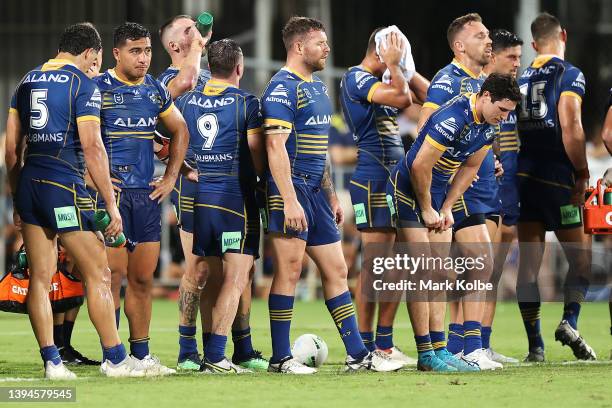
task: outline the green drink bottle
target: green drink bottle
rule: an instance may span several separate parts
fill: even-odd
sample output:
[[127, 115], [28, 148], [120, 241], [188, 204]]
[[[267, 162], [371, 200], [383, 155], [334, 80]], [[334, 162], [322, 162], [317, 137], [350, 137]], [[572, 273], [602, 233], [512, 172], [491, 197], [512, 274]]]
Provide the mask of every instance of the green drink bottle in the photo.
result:
[[610, 188], [606, 188], [604, 191], [604, 205], [612, 205], [612, 187]]
[[26, 254], [25, 250], [21, 249], [17, 254], [17, 268], [20, 270], [24, 270], [28, 267], [28, 263]]
[[196, 22], [196, 27], [203, 37], [205, 37], [209, 33], [211, 29], [213, 24], [213, 19], [214, 21], [212, 14], [211, 14], [207, 12], [203, 12], [197, 17]]
[[[97, 210], [94, 216], [94, 221], [96, 229], [103, 234], [106, 229], [110, 223], [110, 217], [106, 210]], [[110, 237], [104, 236], [105, 242], [108, 246], [115, 247], [121, 247], [125, 245], [126, 241], [124, 234], [120, 233], [117, 237]]]

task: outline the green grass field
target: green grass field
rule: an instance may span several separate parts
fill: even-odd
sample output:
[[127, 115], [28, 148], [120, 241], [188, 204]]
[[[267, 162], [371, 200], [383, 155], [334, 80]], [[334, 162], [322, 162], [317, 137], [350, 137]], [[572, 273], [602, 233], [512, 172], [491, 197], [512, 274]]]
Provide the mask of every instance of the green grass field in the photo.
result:
[[[76, 386], [77, 403], [63, 406], [110, 407], [147, 407], [230, 406], [249, 407], [272, 406], [290, 407], [340, 405], [347, 407], [414, 406], [538, 406], [580, 406], [611, 407], [612, 366], [608, 360], [611, 346], [608, 305], [604, 303], [584, 304], [579, 327], [582, 334], [596, 351], [600, 361], [593, 363], [574, 363], [572, 352], [554, 341], [553, 333], [560, 316], [561, 304], [545, 304], [542, 313], [548, 363], [536, 366], [508, 366], [503, 371], [448, 375], [417, 372], [413, 370], [384, 374], [369, 373], [345, 374], [341, 372], [344, 355], [342, 344], [323, 302], [296, 303], [291, 339], [305, 333], [316, 333], [326, 341], [330, 351], [328, 361], [317, 375], [306, 377], [292, 377], [263, 373], [241, 376], [205, 376], [197, 374], [184, 374], [164, 378], [130, 379], [115, 380], [102, 377], [95, 368], [74, 368], [80, 379], [75, 382], [52, 384]], [[0, 313], [0, 386], [47, 386], [51, 384], [42, 380], [43, 370], [36, 343], [26, 315]], [[177, 328], [177, 306], [173, 301], [155, 301], [151, 331], [151, 349], [165, 365], [175, 366], [178, 351]], [[492, 340], [493, 347], [505, 354], [521, 358], [525, 354], [526, 340], [516, 303], [499, 304]], [[82, 309], [73, 337], [73, 345], [90, 358], [100, 358], [99, 344], [93, 327]], [[266, 303], [259, 301], [253, 304], [252, 327], [254, 345], [268, 357], [271, 353]], [[408, 354], [415, 355], [413, 339], [406, 311], [402, 307], [395, 325], [394, 341]], [[123, 315], [120, 335], [125, 342], [128, 337], [126, 319]], [[231, 341], [229, 341], [227, 356], [231, 355]], [[27, 403], [31, 407], [46, 403]]]

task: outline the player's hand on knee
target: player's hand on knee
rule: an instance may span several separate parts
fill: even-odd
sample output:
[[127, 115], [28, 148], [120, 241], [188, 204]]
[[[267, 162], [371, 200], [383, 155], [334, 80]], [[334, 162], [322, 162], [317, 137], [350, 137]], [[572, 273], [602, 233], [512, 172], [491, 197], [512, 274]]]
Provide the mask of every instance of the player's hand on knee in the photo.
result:
[[115, 237], [119, 235], [119, 234], [123, 232], [122, 221], [121, 216], [117, 207], [113, 201], [111, 204], [107, 203], [106, 208], [110, 218], [110, 222], [103, 234], [108, 237]]
[[441, 222], [441, 218], [437, 211], [430, 207], [428, 209], [421, 211], [421, 216], [426, 227], [430, 229], [436, 229], [440, 228]]
[[160, 177], [148, 184], [154, 188], [153, 192], [148, 196], [152, 200], [156, 200], [161, 203], [172, 191], [174, 187], [175, 180], [169, 177]]
[[454, 223], [454, 218], [452, 214], [452, 210], [450, 209], [442, 208], [439, 213], [440, 217], [440, 225], [439, 232], [443, 232], [451, 228]]
[[287, 228], [294, 231], [301, 232], [306, 231], [308, 228], [307, 222], [304, 210], [296, 198], [284, 201], [284, 206], [285, 224]]

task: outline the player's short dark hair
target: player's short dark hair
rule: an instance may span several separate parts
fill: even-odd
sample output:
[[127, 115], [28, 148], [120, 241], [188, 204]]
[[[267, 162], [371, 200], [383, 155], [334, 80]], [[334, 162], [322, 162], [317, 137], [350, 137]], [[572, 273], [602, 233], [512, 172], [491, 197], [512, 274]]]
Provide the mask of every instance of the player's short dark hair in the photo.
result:
[[311, 31], [326, 31], [323, 23], [318, 20], [308, 17], [294, 16], [289, 19], [282, 31], [282, 37], [286, 50], [288, 51], [299, 36], [301, 38]]
[[90, 23], [78, 23], [69, 26], [65, 29], [60, 38], [58, 49], [59, 52], [66, 52], [76, 56], [88, 49], [93, 49], [98, 52], [102, 47], [101, 37], [95, 27]]
[[490, 37], [492, 41], [492, 52], [499, 52], [512, 47], [523, 45], [523, 40], [519, 38], [516, 34], [504, 29], [495, 29], [490, 32]]
[[158, 32], [160, 39], [164, 37], [163, 36], [166, 30], [172, 26], [177, 20], [184, 19], [188, 19], [192, 21], [196, 21], [195, 20], [192, 16], [184, 14], [180, 14], [182, 15], [177, 15], [165, 21], [160, 27]]
[[377, 33], [384, 29], [384, 27], [377, 27], [371, 34], [369, 38], [368, 43], [366, 54], [370, 54], [372, 52], [376, 49], [376, 43], [375, 38]]
[[482, 86], [479, 95], [481, 95], [487, 90], [491, 96], [492, 103], [504, 99], [508, 99], [514, 102], [519, 102], [521, 98], [519, 87], [516, 81], [512, 76], [508, 74], [492, 73], [487, 77]]
[[207, 51], [209, 67], [212, 75], [217, 77], [224, 78], [231, 76], [240, 59], [243, 54], [241, 48], [235, 40], [225, 38], [214, 42], [209, 45]]
[[552, 35], [556, 34], [558, 30], [561, 26], [560, 21], [554, 16], [546, 12], [545, 12], [538, 15], [531, 24], [531, 31], [533, 39], [536, 42], [547, 39]]
[[115, 48], [119, 47], [125, 44], [126, 40], [137, 40], [143, 38], [151, 38], [151, 34], [149, 30], [141, 24], [132, 22], [126, 22], [115, 28], [113, 35], [113, 43]]
[[477, 13], [470, 13], [465, 15], [464, 15], [457, 18], [452, 21], [447, 30], [447, 38], [449, 45], [452, 50], [454, 40], [455, 40], [457, 34], [463, 29], [466, 24], [473, 22], [482, 22], [481, 16]]

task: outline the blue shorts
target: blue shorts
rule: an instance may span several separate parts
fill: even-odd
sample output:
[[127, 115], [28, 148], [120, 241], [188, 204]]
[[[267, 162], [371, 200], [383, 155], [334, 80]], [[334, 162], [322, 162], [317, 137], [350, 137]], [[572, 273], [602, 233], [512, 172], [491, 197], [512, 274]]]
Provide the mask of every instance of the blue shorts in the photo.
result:
[[242, 195], [199, 192], [196, 196], [194, 211], [194, 230], [193, 253], [200, 256], [211, 256], [220, 257], [226, 252], [252, 255], [257, 259], [259, 255], [259, 247], [260, 227], [259, 212], [253, 196], [246, 199]]
[[178, 225], [184, 232], [193, 233], [194, 229], [194, 202], [198, 187], [198, 184], [188, 180], [183, 175], [179, 175], [176, 183], [171, 195], [171, 200], [178, 221]]
[[21, 220], [26, 223], [50, 229], [56, 233], [61, 233], [73, 231], [96, 231], [93, 219], [94, 213], [94, 204], [84, 184], [76, 183], [68, 183], [30, 176], [25, 168], [20, 178], [15, 196], [15, 204]]
[[481, 218], [483, 221], [476, 224], [483, 224], [486, 217], [493, 215], [500, 215], [501, 209], [501, 203], [498, 194], [498, 188], [496, 179], [491, 181], [485, 181], [478, 189], [468, 188], [465, 192], [455, 203], [452, 208], [454, 221], [453, 229], [460, 228], [465, 220], [469, 217], [478, 214], [486, 216]]
[[[161, 206], [156, 200], [152, 200], [148, 197], [152, 189], [124, 189], [120, 192], [116, 192], [117, 204], [123, 223], [123, 232], [127, 240], [134, 245], [147, 242], [159, 242], [161, 237]], [[99, 198], [97, 204], [98, 208], [105, 208], [105, 203]]]
[[286, 228], [285, 223], [282, 198], [278, 189], [273, 181], [268, 181], [266, 188], [266, 209], [263, 215], [264, 228], [266, 233], [281, 233], [292, 237], [296, 237], [305, 241], [307, 246], [313, 246], [330, 244], [340, 241], [340, 234], [325, 192], [319, 187], [315, 187], [308, 185], [304, 182], [294, 183], [294, 188], [299, 202], [304, 210], [308, 226], [307, 231], [298, 232]]
[[355, 222], [359, 230], [374, 228], [395, 228], [387, 200], [386, 195], [386, 188], [388, 179], [382, 180], [366, 180], [355, 178], [351, 178], [349, 188], [355, 216]]
[[519, 217], [520, 209], [519, 202], [518, 183], [516, 177], [509, 177], [503, 176], [499, 188], [499, 196], [502, 204], [502, 208], [501, 212], [502, 216], [502, 223], [507, 226], [513, 226], [517, 224]]
[[[406, 228], [425, 227], [421, 218], [421, 210], [415, 197], [409, 176], [405, 171], [400, 171], [397, 167], [392, 173], [389, 181], [387, 184], [387, 201], [396, 226], [399, 228]], [[443, 203], [446, 196], [446, 188], [432, 186], [431, 193], [431, 200], [434, 210], [439, 211]]]
[[520, 209], [519, 222], [538, 222], [543, 224], [546, 231], [553, 231], [574, 228], [582, 226], [582, 210], [580, 207], [570, 204], [572, 189], [570, 185], [553, 184], [540, 179], [536, 179], [526, 176], [519, 176], [519, 185]]

